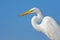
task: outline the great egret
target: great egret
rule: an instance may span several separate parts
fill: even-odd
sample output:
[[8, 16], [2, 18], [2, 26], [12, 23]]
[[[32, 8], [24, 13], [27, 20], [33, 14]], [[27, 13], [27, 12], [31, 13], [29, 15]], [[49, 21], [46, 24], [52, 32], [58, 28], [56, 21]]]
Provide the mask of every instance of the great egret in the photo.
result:
[[[25, 12], [22, 14], [19, 15], [22, 16], [29, 14], [36, 13], [37, 15], [38, 16], [33, 16], [31, 22], [31, 23], [35, 30], [36, 29], [38, 31], [43, 33], [49, 37], [47, 38], [50, 38], [52, 40], [60, 40], [60, 25], [57, 24], [57, 23], [52, 17], [48, 16], [43, 17], [41, 11], [37, 8], [33, 8], [29, 10], [30, 11]], [[39, 25], [38, 22], [40, 21], [42, 21]]]

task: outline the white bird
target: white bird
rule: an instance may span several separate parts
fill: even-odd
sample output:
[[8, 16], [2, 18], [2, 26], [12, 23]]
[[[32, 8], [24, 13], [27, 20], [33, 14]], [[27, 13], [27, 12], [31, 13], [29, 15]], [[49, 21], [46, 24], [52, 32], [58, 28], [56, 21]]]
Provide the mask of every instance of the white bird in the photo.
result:
[[[36, 13], [37, 15], [38, 16], [33, 16], [31, 22], [32, 25], [34, 29], [35, 29], [40, 32], [44, 33], [50, 40], [60, 40], [60, 26], [52, 17], [48, 16], [43, 17], [42, 13], [41, 12], [38, 8], [33, 8], [29, 10], [30, 11], [25, 12], [22, 14], [19, 15], [22, 16], [29, 14]], [[42, 23], [38, 24], [39, 20], [41, 22]]]

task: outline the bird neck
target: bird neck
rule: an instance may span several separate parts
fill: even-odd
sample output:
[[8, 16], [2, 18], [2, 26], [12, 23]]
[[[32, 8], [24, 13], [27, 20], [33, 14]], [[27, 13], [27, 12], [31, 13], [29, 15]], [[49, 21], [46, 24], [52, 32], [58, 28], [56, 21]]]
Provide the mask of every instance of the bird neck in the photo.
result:
[[41, 31], [39, 24], [37, 22], [41, 21], [43, 17], [40, 11], [39, 10], [36, 12], [37, 16], [33, 16], [31, 23], [32, 21], [32, 25], [34, 28], [35, 29], [38, 31]]
[[43, 16], [41, 12], [39, 11], [35, 12], [37, 13], [37, 16], [36, 16], [39, 22], [40, 21], [43, 19]]

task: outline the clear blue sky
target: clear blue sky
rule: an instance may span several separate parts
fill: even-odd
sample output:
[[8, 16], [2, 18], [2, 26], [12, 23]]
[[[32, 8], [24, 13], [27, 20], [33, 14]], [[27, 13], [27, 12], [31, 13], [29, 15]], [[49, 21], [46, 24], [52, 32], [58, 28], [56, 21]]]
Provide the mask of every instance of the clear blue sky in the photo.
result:
[[19, 17], [18, 14], [20, 14], [34, 7], [35, 7], [39, 8], [42, 12], [44, 16], [47, 16], [48, 15], [52, 17], [58, 22], [60, 23], [60, 0], [0, 0], [0, 40], [49, 40], [48, 37], [41, 33], [36, 31], [32, 26], [30, 20], [31, 22], [31, 19], [33, 15], [31, 15], [33, 14], [22, 17]]

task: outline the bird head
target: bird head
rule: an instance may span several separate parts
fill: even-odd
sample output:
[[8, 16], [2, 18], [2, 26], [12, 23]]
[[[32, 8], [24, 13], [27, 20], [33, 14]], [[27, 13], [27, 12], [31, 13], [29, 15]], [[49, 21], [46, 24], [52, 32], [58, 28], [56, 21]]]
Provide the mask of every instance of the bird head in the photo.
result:
[[31, 14], [37, 12], [38, 8], [33, 8], [21, 14], [18, 15], [20, 16], [24, 16], [28, 14]]

